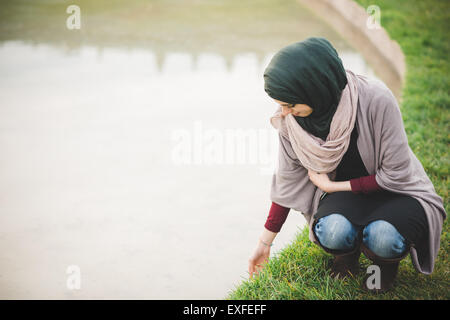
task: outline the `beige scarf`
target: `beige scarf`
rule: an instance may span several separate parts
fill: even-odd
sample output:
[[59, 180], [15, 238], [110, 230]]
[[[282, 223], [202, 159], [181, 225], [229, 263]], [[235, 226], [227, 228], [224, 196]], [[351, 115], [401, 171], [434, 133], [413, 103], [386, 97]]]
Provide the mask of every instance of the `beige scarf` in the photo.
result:
[[349, 146], [350, 142], [351, 133], [354, 127], [356, 119], [358, 99], [358, 89], [356, 84], [357, 80], [355, 74], [349, 70], [346, 70], [347, 79], [348, 83], [343, 90], [342, 95], [330, 125], [330, 131], [325, 141], [311, 134], [303, 129], [296, 121], [292, 113], [285, 116], [281, 116], [281, 106], [277, 111], [270, 119], [272, 125], [288, 138], [296, 155], [303, 166], [309, 170], [319, 173], [329, 173], [336, 169]]

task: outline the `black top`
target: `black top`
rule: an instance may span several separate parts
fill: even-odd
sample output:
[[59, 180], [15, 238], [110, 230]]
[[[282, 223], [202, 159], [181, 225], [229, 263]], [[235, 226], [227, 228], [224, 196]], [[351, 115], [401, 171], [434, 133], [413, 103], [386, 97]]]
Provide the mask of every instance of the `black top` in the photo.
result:
[[335, 181], [346, 181], [351, 179], [365, 176], [369, 175], [363, 163], [362, 159], [358, 150], [357, 145], [358, 132], [356, 123], [353, 130], [352, 130], [350, 142], [348, 149], [344, 155], [341, 161], [336, 170], [336, 176]]

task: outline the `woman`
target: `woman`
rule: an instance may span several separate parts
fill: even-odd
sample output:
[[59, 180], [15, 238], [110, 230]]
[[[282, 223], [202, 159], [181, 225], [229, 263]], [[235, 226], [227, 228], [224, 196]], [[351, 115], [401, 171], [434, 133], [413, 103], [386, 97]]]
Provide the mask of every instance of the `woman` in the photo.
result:
[[[326, 39], [314, 37], [286, 46], [274, 56], [264, 73], [265, 91], [280, 107], [271, 119], [272, 124], [279, 132], [279, 164], [272, 181], [271, 192], [272, 205], [257, 247], [249, 262], [250, 277], [261, 269], [269, 257], [271, 245], [291, 209], [299, 211], [305, 216], [309, 226], [309, 239], [334, 256], [330, 275], [337, 277], [357, 274], [360, 270], [358, 260], [362, 251], [374, 264], [380, 266], [381, 280], [374, 290], [378, 292], [385, 292], [391, 288], [397, 273], [399, 262], [410, 253], [416, 271], [431, 275], [439, 248], [442, 225], [446, 215], [441, 197], [436, 194], [434, 187], [419, 161], [409, 147], [399, 107], [391, 91], [380, 81], [367, 78], [345, 69], [335, 49]], [[367, 284], [364, 280], [363, 287], [368, 289]]]

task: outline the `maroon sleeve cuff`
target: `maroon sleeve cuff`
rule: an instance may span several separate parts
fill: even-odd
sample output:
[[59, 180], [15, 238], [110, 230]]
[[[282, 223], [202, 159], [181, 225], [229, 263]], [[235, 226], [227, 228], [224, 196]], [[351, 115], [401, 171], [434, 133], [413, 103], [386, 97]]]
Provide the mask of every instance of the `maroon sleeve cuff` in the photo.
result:
[[290, 210], [290, 208], [287, 208], [279, 205], [273, 202], [272, 203], [268, 217], [264, 226], [267, 230], [274, 232], [279, 232], [287, 217]]
[[350, 179], [351, 189], [352, 193], [362, 193], [366, 194], [378, 191], [383, 189], [377, 183], [375, 178], [375, 174], [358, 178]]

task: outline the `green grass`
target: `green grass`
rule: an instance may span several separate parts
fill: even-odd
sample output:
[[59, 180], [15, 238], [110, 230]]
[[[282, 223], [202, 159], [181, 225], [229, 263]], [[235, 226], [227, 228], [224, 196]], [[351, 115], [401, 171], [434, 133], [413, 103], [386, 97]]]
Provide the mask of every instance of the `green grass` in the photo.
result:
[[[409, 0], [396, 1], [384, 0], [355, 0], [366, 9], [370, 5], [378, 5], [381, 10], [381, 24], [393, 39], [399, 43], [406, 57], [407, 71], [403, 92], [402, 112], [409, 143], [434, 185], [437, 193], [444, 199], [445, 208], [448, 213], [449, 165], [448, 149], [450, 137], [449, 125], [450, 121], [449, 109], [450, 99], [448, 91], [450, 74], [449, 59], [450, 2], [431, 0], [427, 1]], [[415, 270], [409, 256], [401, 262], [394, 289], [387, 293], [378, 295], [364, 292], [361, 288], [362, 278], [370, 262], [363, 254], [360, 259], [362, 274], [353, 279], [335, 280], [330, 277], [327, 265], [333, 257], [308, 240], [308, 228], [304, 228], [297, 236], [295, 241], [271, 258], [262, 272], [252, 279], [246, 280], [228, 294], [227, 299], [421, 299], [450, 299], [450, 270], [448, 262], [449, 246], [449, 234], [448, 219], [446, 218], [441, 237], [441, 246], [432, 275], [423, 275]]]

